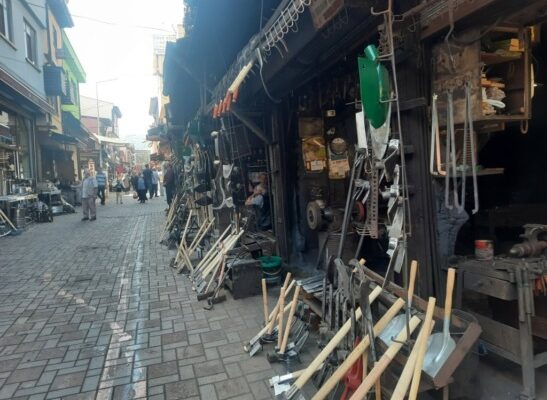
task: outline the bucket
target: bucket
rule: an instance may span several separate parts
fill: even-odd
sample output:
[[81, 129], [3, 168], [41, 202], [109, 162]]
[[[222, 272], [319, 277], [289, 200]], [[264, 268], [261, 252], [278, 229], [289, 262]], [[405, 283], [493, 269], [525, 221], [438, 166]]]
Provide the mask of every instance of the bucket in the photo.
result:
[[492, 240], [475, 240], [475, 259], [483, 261], [489, 261], [493, 260], [494, 256], [494, 248]]
[[279, 283], [281, 275], [281, 257], [277, 256], [262, 256], [257, 259], [261, 262], [261, 266], [263, 277], [267, 283]]

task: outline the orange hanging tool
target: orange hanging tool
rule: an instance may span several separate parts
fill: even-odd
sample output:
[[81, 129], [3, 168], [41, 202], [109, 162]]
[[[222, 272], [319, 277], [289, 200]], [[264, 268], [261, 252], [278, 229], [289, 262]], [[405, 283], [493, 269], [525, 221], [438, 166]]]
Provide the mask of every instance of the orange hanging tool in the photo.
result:
[[228, 91], [225, 98], [225, 111], [228, 112], [230, 111], [232, 99], [232, 95], [231, 92]]
[[232, 101], [233, 103], [237, 103], [238, 98], [239, 94], [239, 87], [236, 87], [234, 91], [233, 90]]

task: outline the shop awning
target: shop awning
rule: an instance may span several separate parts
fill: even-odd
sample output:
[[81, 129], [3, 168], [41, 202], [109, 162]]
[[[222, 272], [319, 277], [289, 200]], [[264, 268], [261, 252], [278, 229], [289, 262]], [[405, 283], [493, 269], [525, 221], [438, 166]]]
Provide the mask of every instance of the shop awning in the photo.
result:
[[71, 136], [57, 132], [53, 131], [49, 131], [49, 136], [51, 139], [60, 143], [67, 144], [73, 144], [75, 145], [80, 143], [77, 139]]
[[64, 133], [73, 137], [81, 141], [86, 141], [89, 139], [96, 140], [91, 137], [90, 133], [84, 125], [74, 115], [69, 112], [62, 112], [62, 119], [63, 129]]
[[99, 136], [93, 133], [91, 133], [91, 134], [95, 140], [96, 140], [100, 143], [108, 143], [108, 144], [124, 146], [129, 144], [130, 142], [127, 141], [123, 139], [103, 136]]
[[147, 131], [146, 140], [151, 141], [160, 141], [165, 138], [165, 126], [166, 125], [162, 124], [161, 125], [154, 127], [151, 128]]

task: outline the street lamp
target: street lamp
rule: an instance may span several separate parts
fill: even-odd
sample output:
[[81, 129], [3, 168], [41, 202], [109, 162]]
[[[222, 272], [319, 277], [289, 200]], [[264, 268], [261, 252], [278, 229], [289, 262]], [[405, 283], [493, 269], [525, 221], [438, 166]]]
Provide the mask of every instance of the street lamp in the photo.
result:
[[118, 78], [113, 78], [111, 79], [103, 80], [95, 82], [96, 90], [96, 100], [97, 112], [96, 116], [97, 134], [99, 142], [99, 166], [102, 170], [103, 166], [103, 157], [102, 153], [103, 149], [102, 144], [100, 137], [100, 113], [99, 94], [98, 92], [99, 84], [118, 80]]

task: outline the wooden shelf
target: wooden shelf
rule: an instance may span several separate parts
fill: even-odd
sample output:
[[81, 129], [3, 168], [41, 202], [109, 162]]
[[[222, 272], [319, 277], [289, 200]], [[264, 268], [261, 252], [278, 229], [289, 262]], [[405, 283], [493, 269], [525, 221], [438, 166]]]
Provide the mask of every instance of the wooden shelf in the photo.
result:
[[1, 142], [0, 143], [0, 148], [10, 151], [16, 151], [17, 149], [18, 148], [14, 145], [8, 145]]
[[480, 59], [487, 65], [491, 65], [500, 64], [513, 61], [517, 61], [521, 59], [523, 53], [515, 52], [515, 56], [500, 55], [500, 54], [484, 52], [481, 51], [480, 55]]
[[[483, 176], [500, 175], [504, 173], [504, 168], [485, 168], [478, 171], [477, 172], [477, 176]], [[445, 175], [434, 175], [436, 178], [445, 179]], [[467, 177], [471, 177], [472, 175], [471, 171], [468, 171], [466, 174]], [[461, 171], [458, 171], [458, 177], [461, 177]]]
[[[484, 168], [484, 169], [477, 171], [477, 176], [500, 175], [504, 173], [504, 168]], [[471, 172], [470, 170], [467, 174], [467, 176], [472, 176]]]
[[523, 114], [506, 115], [500, 114], [491, 114], [493, 115], [484, 116], [473, 122], [480, 123], [481, 121], [494, 122], [492, 121], [509, 122], [513, 122], [511, 121], [518, 122], [527, 119], [525, 115]]

